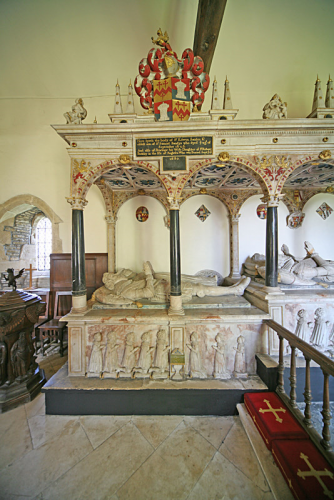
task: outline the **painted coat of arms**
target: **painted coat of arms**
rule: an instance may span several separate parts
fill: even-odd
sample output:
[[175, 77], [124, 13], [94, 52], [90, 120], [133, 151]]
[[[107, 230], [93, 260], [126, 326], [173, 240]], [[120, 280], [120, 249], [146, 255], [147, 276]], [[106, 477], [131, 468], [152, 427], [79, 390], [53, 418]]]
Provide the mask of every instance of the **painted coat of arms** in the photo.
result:
[[204, 71], [204, 64], [202, 59], [194, 54], [191, 49], [185, 49], [180, 60], [170, 46], [167, 32], [163, 33], [160, 28], [157, 33], [157, 39], [151, 41], [157, 46], [149, 51], [147, 58], [142, 59], [139, 65], [139, 74], [136, 78], [134, 84], [136, 92], [140, 98], [141, 107], [154, 113], [156, 121], [184, 121], [189, 119], [191, 111], [200, 110], [204, 100], [204, 94], [208, 88], [210, 81], [209, 77]]

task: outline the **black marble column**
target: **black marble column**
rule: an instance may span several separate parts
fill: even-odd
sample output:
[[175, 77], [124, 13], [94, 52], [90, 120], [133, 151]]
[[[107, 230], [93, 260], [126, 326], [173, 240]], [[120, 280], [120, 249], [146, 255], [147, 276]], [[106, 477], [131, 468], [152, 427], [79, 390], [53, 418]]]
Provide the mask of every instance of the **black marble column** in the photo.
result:
[[277, 206], [267, 206], [266, 243], [266, 274], [265, 285], [269, 287], [277, 287], [278, 279], [278, 231]]
[[181, 274], [180, 251], [180, 241], [179, 218], [179, 209], [171, 209], [170, 212], [170, 296], [181, 296]]
[[73, 297], [83, 296], [86, 295], [85, 261], [84, 229], [83, 216], [83, 210], [72, 209], [72, 293]]

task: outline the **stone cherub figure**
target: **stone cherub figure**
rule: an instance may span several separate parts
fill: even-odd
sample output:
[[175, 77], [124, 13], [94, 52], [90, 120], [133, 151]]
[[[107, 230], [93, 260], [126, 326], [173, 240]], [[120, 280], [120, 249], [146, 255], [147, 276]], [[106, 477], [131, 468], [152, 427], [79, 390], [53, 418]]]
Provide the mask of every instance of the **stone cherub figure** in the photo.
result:
[[[115, 305], [120, 304], [131, 304], [141, 299], [147, 299], [157, 302], [167, 302], [170, 290], [169, 277], [169, 273], [155, 273], [150, 262], [144, 262], [144, 272], [138, 274], [128, 269], [122, 269], [115, 273], [104, 273], [102, 281], [104, 285], [96, 290], [94, 294], [97, 301], [102, 303]], [[223, 296], [228, 295], [239, 296], [243, 294], [250, 281], [250, 278], [242, 277], [236, 284], [229, 286], [208, 285], [207, 282], [214, 283], [213, 279], [204, 278], [200, 276], [192, 276], [182, 275], [182, 301], [189, 301], [194, 296], [202, 297], [209, 296]]]
[[116, 332], [109, 332], [107, 336], [107, 341], [104, 358], [103, 373], [103, 378], [116, 378], [119, 367], [117, 349], [119, 345], [116, 340]]
[[226, 368], [225, 353], [225, 344], [223, 336], [221, 332], [216, 335], [215, 339], [217, 343], [216, 345], [212, 345], [212, 347], [215, 351], [213, 377], [219, 379], [226, 379], [230, 378], [230, 375]]
[[157, 333], [156, 338], [156, 344], [152, 367], [150, 370], [151, 378], [168, 378], [169, 369], [168, 354], [170, 350], [170, 345], [168, 344], [167, 333], [164, 329], [160, 329]]
[[64, 113], [64, 115], [67, 124], [81, 124], [83, 119], [85, 119], [87, 115], [87, 111], [83, 106], [83, 102], [82, 98], [77, 98], [79, 99], [76, 99], [75, 103], [72, 107], [72, 111], [71, 111]]
[[87, 374], [88, 377], [100, 377], [102, 372], [102, 351], [103, 347], [101, 346], [101, 342], [102, 336], [100, 332], [94, 334], [94, 338], [88, 367]]
[[138, 374], [140, 378], [149, 377], [149, 369], [151, 368], [152, 360], [151, 353], [156, 347], [150, 347], [150, 339], [151, 331], [147, 331], [149, 332], [144, 332], [141, 336], [141, 343], [139, 356], [137, 364], [133, 369], [133, 378], [135, 378]]
[[206, 378], [207, 376], [206, 372], [202, 365], [201, 356], [199, 345], [197, 332], [193, 332], [190, 336], [190, 344], [187, 344], [187, 346], [190, 350], [189, 361], [189, 378]]
[[235, 358], [234, 370], [233, 373], [234, 377], [239, 378], [246, 378], [248, 375], [246, 369], [245, 350], [245, 346], [244, 344], [245, 340], [244, 338], [241, 334], [237, 339], [237, 347], [233, 349], [236, 351]]
[[276, 119], [287, 118], [287, 103], [282, 101], [278, 94], [275, 94], [268, 103], [264, 106], [263, 111], [263, 118], [266, 119]]

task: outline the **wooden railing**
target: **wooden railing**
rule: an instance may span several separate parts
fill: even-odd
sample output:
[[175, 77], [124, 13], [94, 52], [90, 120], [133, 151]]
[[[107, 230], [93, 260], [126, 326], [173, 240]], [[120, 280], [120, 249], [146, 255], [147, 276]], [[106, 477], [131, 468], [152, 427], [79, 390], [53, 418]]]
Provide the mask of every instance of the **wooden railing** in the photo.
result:
[[[334, 465], [334, 455], [331, 445], [330, 423], [331, 417], [330, 409], [329, 386], [329, 377], [334, 375], [334, 362], [317, 350], [288, 330], [273, 320], [264, 320], [264, 323], [278, 334], [279, 338], [279, 353], [278, 382], [276, 391], [281, 398], [290, 408], [292, 412], [308, 433], [315, 444], [333, 467]], [[323, 396], [323, 408], [321, 412], [323, 421], [322, 438], [313, 427], [311, 419], [311, 397], [310, 366], [311, 360], [317, 363], [320, 367], [324, 375]], [[304, 397], [305, 407], [304, 414], [298, 409], [296, 391], [297, 381], [296, 358], [296, 348], [302, 352], [305, 359], [305, 382]], [[285, 393], [284, 384], [284, 339], [287, 340], [291, 349], [290, 374], [290, 392], [289, 396]]]

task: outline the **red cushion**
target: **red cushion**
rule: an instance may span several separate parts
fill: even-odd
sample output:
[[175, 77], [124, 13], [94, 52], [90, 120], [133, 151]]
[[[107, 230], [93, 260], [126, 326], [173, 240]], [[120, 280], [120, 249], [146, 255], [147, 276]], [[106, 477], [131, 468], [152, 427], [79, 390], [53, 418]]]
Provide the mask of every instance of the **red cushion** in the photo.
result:
[[286, 406], [276, 394], [272, 392], [266, 393], [246, 393], [244, 397], [244, 403], [263, 439], [268, 449], [271, 450], [271, 444], [273, 440], [282, 439], [308, 439], [308, 435], [306, 432], [294, 417]]
[[292, 492], [296, 499], [301, 500], [307, 499], [314, 500], [327, 499], [325, 500], [334, 499], [334, 471], [310, 440], [299, 440], [294, 442], [285, 440], [277, 440], [272, 443], [272, 452], [275, 460], [282, 472]]

